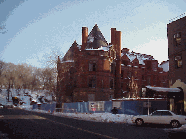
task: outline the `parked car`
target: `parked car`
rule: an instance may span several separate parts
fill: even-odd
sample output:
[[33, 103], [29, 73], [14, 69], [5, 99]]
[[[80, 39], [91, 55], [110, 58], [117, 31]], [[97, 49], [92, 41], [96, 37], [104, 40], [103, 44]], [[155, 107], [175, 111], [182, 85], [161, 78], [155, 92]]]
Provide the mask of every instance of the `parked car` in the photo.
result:
[[138, 115], [133, 117], [132, 120], [133, 123], [136, 123], [137, 126], [140, 126], [144, 124], [144, 123], [161, 124], [169, 124], [174, 128], [180, 127], [182, 124], [186, 124], [186, 116], [181, 115], [177, 115], [174, 113], [168, 110], [157, 110], [155, 111], [149, 115]]

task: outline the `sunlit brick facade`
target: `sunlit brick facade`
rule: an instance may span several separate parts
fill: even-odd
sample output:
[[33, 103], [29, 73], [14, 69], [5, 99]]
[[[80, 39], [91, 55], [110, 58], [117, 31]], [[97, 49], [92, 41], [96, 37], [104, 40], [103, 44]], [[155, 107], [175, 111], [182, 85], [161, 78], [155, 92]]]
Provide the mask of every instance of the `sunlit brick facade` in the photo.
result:
[[[58, 84], [57, 88], [58, 94], [58, 101], [63, 102], [91, 101], [107, 101], [113, 98], [130, 97], [137, 97], [141, 96], [141, 89], [147, 85], [158, 86], [162, 86], [159, 80], [162, 71], [163, 74], [163, 69], [158, 66], [158, 62], [153, 57], [148, 55], [131, 52], [126, 48], [121, 49], [121, 32], [116, 30], [116, 28], [111, 28], [111, 43], [108, 44], [97, 25], [96, 24], [88, 35], [88, 27], [82, 27], [82, 45], [78, 45], [75, 41], [61, 60], [59, 57], [57, 66], [58, 72]], [[165, 76], [167, 76], [167, 72], [164, 72]]]

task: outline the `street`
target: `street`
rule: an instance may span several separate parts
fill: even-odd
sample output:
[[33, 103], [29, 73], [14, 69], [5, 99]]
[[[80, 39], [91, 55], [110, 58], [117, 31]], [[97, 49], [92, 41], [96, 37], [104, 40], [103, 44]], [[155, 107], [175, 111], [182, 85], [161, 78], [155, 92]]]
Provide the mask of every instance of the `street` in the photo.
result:
[[153, 126], [149, 126], [137, 127], [134, 125], [127, 124], [111, 123], [106, 123], [86, 121], [54, 116], [53, 115], [40, 113], [27, 111], [19, 109], [0, 109], [0, 115], [4, 115], [4, 118], [0, 118], [0, 130], [2, 134], [7, 134], [7, 138], [45, 138], [72, 138], [87, 139], [110, 138], [141, 139], [145, 139], [149, 138], [154, 139], [176, 138], [180, 138], [186, 136], [186, 132], [174, 131], [164, 130], [164, 127], [160, 127], [158, 128]]

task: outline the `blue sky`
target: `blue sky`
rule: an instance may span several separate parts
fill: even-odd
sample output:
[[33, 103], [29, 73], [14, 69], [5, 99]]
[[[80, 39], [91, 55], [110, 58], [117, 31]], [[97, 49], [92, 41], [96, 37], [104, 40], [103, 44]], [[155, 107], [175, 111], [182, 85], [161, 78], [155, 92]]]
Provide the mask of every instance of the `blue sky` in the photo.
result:
[[55, 1], [47, 0], [0, 0], [0, 60], [7, 62], [11, 62], [15, 64], [22, 63], [26, 63], [33, 66], [40, 67], [45, 67], [50, 55], [55, 55], [52, 53], [65, 54], [75, 40], [81, 45], [81, 30], [83, 26], [87, 26], [90, 32], [95, 24], [97, 24], [109, 44], [110, 42], [110, 28], [115, 28], [122, 32], [122, 48], [128, 48], [136, 52], [151, 55], [160, 63], [168, 59], [167, 25], [170, 19], [172, 19], [186, 12], [185, 10], [186, 0], [181, 0], [177, 1], [173, 0], [109, 0], [66, 0], [53, 0]]

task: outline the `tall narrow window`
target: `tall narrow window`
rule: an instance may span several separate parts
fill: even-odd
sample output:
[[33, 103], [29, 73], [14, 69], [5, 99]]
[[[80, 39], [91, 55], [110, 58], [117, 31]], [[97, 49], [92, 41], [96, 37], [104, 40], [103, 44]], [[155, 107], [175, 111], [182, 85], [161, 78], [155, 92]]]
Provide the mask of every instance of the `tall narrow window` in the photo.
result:
[[111, 68], [110, 66], [111, 70], [111, 73], [115, 74], [115, 68], [114, 63], [111, 63]]
[[181, 32], [179, 32], [173, 35], [174, 39], [174, 44], [177, 46], [181, 44]]
[[147, 61], [146, 64], [146, 66], [147, 70], [151, 70], [152, 68], [152, 66], [151, 61]]
[[96, 78], [92, 77], [90, 77], [89, 80], [89, 87], [94, 88], [96, 88]]
[[110, 79], [110, 88], [113, 89], [114, 87], [114, 80], [112, 79]]
[[89, 62], [89, 71], [96, 71], [96, 62], [91, 62], [93, 61]]
[[177, 68], [181, 68], [182, 66], [182, 59], [181, 55], [177, 55], [179, 56], [175, 56], [175, 67]]
[[124, 71], [125, 70], [121, 70], [121, 77], [123, 80]]

